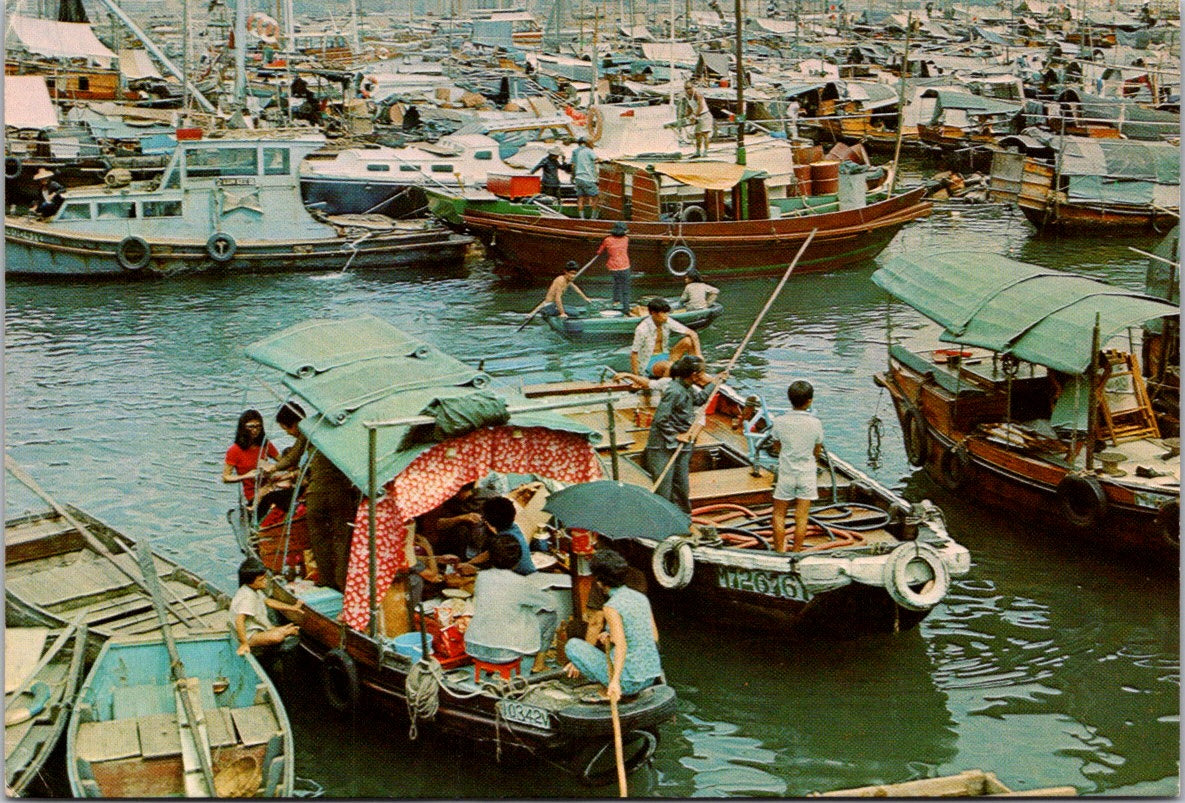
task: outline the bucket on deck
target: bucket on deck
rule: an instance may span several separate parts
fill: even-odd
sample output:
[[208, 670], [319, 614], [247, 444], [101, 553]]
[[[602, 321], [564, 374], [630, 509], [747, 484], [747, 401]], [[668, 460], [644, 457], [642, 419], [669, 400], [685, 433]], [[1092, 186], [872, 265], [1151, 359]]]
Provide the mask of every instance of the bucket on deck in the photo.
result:
[[[423, 655], [421, 643], [421, 633], [413, 631], [395, 637], [392, 642], [396, 653], [408, 657], [414, 662], [419, 661]], [[430, 633], [426, 637], [429, 653], [432, 649], [433, 637]]]
[[839, 162], [832, 160], [817, 161], [810, 165], [812, 195], [818, 196], [838, 193], [839, 185]]
[[789, 188], [788, 194], [792, 196], [808, 196], [812, 194], [811, 168], [810, 164], [797, 164], [793, 166], [793, 172], [795, 177], [795, 181]]

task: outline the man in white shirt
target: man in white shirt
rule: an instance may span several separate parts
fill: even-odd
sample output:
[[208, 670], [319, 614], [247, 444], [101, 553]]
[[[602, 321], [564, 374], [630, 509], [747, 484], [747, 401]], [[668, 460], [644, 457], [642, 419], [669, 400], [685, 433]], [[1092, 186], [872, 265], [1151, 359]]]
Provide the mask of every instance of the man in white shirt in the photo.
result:
[[[702, 358], [698, 334], [683, 324], [670, 318], [670, 303], [663, 298], [653, 298], [647, 303], [649, 315], [636, 327], [631, 352], [631, 373], [639, 375], [649, 370], [653, 361], [666, 360], [674, 362], [681, 356], [689, 353]], [[672, 348], [671, 342], [674, 335], [681, 335], [682, 339]]]
[[813, 386], [808, 382], [799, 379], [788, 386], [787, 396], [794, 409], [773, 421], [771, 432], [780, 444], [777, 484], [773, 492], [772, 529], [773, 543], [775, 552], [785, 552], [785, 520], [791, 499], [795, 504], [795, 532], [792, 551], [800, 551], [803, 547], [808, 523], [811, 501], [818, 498], [817, 481], [817, 461], [823, 450], [823, 431], [821, 421], [808, 411], [813, 401]]
[[700, 89], [692, 82], [688, 80], [685, 84], [685, 96], [695, 120], [694, 134], [696, 145], [695, 157], [707, 155], [709, 143], [713, 132], [713, 118], [704, 95]]

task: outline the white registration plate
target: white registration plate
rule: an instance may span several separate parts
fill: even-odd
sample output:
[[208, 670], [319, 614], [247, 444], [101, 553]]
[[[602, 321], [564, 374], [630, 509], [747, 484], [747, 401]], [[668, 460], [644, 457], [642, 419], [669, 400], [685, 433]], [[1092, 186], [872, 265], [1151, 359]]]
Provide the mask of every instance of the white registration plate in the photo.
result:
[[546, 710], [516, 701], [508, 700], [502, 700], [497, 703], [504, 718], [508, 721], [541, 729], [550, 729], [550, 717]]

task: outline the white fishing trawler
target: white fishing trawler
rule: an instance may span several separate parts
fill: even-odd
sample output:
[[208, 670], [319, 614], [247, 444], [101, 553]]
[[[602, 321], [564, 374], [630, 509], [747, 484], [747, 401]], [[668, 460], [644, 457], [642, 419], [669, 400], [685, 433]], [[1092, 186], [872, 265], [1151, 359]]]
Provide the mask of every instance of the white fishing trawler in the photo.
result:
[[196, 130], [181, 130], [177, 147], [160, 180], [108, 184], [66, 191], [60, 208], [48, 219], [5, 215], [6, 274], [48, 277], [95, 277], [129, 275], [167, 275], [205, 271], [225, 273], [410, 268], [421, 270], [447, 270], [460, 266], [471, 240], [424, 221], [396, 222], [382, 216], [333, 216], [317, 219], [301, 203], [298, 171], [303, 158], [322, 147], [326, 138], [317, 132], [277, 130], [220, 132], [203, 136]]

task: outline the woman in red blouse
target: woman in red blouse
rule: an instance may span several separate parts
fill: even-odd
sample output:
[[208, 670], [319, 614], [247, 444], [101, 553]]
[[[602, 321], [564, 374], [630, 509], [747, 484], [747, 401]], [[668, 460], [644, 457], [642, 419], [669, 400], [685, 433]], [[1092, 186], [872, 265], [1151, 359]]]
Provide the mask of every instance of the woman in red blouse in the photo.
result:
[[[249, 506], [254, 500], [258, 473], [270, 467], [270, 462], [279, 456], [278, 449], [268, 440], [265, 445], [264, 421], [258, 410], [250, 409], [240, 415], [233, 444], [228, 448], [221, 480], [226, 483], [241, 483], [243, 495]], [[259, 514], [266, 514], [267, 510], [259, 510]]]

